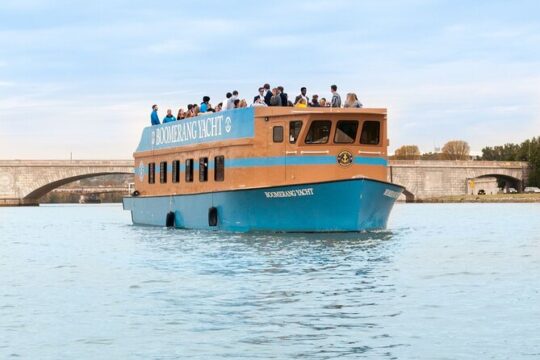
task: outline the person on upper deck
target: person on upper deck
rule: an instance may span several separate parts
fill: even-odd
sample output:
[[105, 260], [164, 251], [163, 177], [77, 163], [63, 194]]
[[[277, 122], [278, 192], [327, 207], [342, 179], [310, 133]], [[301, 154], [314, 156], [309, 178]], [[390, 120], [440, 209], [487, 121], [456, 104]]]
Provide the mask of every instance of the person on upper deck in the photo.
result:
[[316, 94], [315, 93], [312, 97], [312, 101], [309, 104], [310, 107], [319, 107], [321, 106], [318, 99], [318, 95]]
[[282, 106], [281, 98], [280, 93], [278, 88], [273, 88], [272, 91], [272, 95], [269, 106]]
[[225, 110], [229, 110], [233, 108], [234, 108], [234, 99], [232, 99], [232, 95], [233, 96], [231, 92], [227, 92], [226, 97], [226, 98], [223, 102], [222, 109]]
[[264, 98], [265, 91], [264, 87], [260, 87], [258, 90], [259, 94], [255, 96], [253, 100], [253, 104], [263, 102], [265, 101], [265, 96]]
[[341, 106], [341, 98], [339, 94], [337, 92], [337, 87], [336, 85], [332, 85], [331, 88], [332, 96], [331, 103], [331, 107], [336, 108], [340, 108]]
[[308, 103], [309, 105], [309, 97], [306, 96], [307, 91], [306, 87], [303, 87], [300, 89], [301, 91], [300, 95], [296, 96], [295, 101], [295, 105], [298, 104], [298, 103], [300, 99], [304, 99], [307, 105]]
[[210, 102], [209, 104], [210, 98], [209, 96], [204, 96], [203, 98], [203, 102], [201, 103], [200, 110], [201, 113], [212, 112], [216, 111], [212, 108]]
[[185, 112], [183, 108], [180, 108], [178, 112], [177, 119], [177, 120], [181, 120], [185, 118]]
[[320, 99], [319, 103], [320, 107], [329, 107], [329, 105], [331, 104], [327, 103], [326, 97], [325, 99], [324, 97]]
[[157, 113], [158, 109], [158, 105], [154, 104], [152, 107], [151, 120], [151, 125], [159, 125], [160, 123], [159, 117]]
[[307, 108], [308, 105], [306, 99], [302, 98], [300, 98], [296, 104], [293, 106], [300, 108]]
[[176, 121], [176, 118], [172, 115], [172, 111], [173, 110], [169, 109], [167, 110], [167, 114], [163, 120], [163, 122], [164, 124], [170, 122]]
[[344, 106], [346, 108], [362, 108], [363, 105], [359, 101], [355, 93], [348, 93], [346, 99]]
[[270, 101], [272, 96], [272, 92], [268, 83], [266, 83], [263, 85], [264, 91], [264, 100], [266, 104], [266, 105], [270, 106]]
[[283, 86], [278, 86], [278, 89], [280, 93], [281, 101], [281, 106], [289, 106], [288, 96], [285, 92], [284, 94], [284, 90]]

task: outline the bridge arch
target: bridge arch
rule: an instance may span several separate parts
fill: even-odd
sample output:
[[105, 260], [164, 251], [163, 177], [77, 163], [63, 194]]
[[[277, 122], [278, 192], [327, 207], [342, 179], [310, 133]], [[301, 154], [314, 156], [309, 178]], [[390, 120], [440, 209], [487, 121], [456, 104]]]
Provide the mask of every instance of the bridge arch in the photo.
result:
[[132, 172], [108, 172], [104, 173], [93, 173], [74, 176], [65, 178], [55, 181], [51, 182], [36, 189], [31, 192], [22, 198], [24, 200], [37, 200], [51, 191], [57, 188], [70, 183], [76, 181], [84, 179], [108, 175], [113, 175], [132, 174]]
[[[471, 180], [495, 178], [497, 182], [497, 189], [501, 189], [506, 190], [510, 188], [515, 188], [519, 192], [523, 192], [523, 179], [518, 178], [510, 175], [498, 173], [486, 173], [488, 174], [483, 174], [476, 177]], [[469, 188], [468, 191], [469, 194]]]

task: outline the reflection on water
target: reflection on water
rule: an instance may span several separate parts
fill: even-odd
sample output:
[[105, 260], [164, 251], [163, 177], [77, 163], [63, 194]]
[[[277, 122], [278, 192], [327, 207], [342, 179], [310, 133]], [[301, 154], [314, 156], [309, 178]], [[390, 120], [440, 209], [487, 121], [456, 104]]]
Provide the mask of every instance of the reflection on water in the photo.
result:
[[[350, 358], [448, 359], [455, 358], [531, 358], [540, 354], [537, 326], [540, 315], [537, 275], [540, 269], [540, 224], [526, 220], [540, 212], [535, 204], [473, 206], [469, 204], [447, 205], [397, 205], [388, 231], [338, 234], [243, 234], [177, 230], [130, 225], [129, 215], [116, 206], [54, 206], [20, 209], [0, 209], [1, 246], [0, 257], [0, 357], [53, 358], [188, 358], [203, 359], [226, 358], [307, 358], [311, 359]], [[506, 226], [511, 211], [514, 228]]]

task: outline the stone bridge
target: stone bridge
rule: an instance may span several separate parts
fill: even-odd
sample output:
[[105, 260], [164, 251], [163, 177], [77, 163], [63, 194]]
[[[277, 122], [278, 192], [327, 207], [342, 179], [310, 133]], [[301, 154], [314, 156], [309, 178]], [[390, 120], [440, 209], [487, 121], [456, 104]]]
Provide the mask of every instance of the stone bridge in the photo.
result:
[[0, 160], [0, 205], [38, 205], [38, 199], [53, 189], [77, 180], [103, 175], [118, 174], [133, 174], [133, 160]]
[[480, 187], [473, 184], [479, 184], [488, 179], [493, 179], [496, 185], [497, 180], [506, 183], [505, 187], [515, 187], [518, 191], [522, 191], [523, 185], [528, 179], [528, 162], [478, 161], [442, 161], [420, 160], [391, 160], [389, 163], [388, 180], [406, 188], [405, 195], [407, 201], [419, 201], [429, 198], [476, 193]]

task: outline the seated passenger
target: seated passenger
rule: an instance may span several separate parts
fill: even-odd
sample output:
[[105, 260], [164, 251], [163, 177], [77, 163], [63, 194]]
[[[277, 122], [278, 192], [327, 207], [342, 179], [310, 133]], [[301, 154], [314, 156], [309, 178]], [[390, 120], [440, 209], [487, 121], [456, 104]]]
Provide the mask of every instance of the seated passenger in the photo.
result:
[[200, 112], [200, 109], [198, 105], [197, 104], [193, 104], [192, 111], [193, 112], [193, 116], [198, 116]]
[[233, 108], [239, 108], [240, 106], [240, 99], [235, 99], [233, 102]]
[[240, 99], [239, 108], [245, 108], [247, 107], [247, 103], [245, 99], [242, 99], [241, 101]]
[[160, 123], [159, 117], [157, 113], [158, 109], [158, 105], [154, 104], [152, 107], [151, 120], [151, 125], [159, 125]]
[[330, 105], [326, 103], [328, 102], [327, 101], [326, 98], [321, 98], [321, 100], [319, 102], [320, 107], [327, 107]]
[[321, 105], [319, 103], [318, 96], [319, 95], [315, 94], [312, 96], [312, 100], [309, 104], [309, 106], [314, 107], [320, 107]]
[[215, 112], [219, 112], [223, 110], [222, 109], [223, 103], [220, 102], [215, 108]]
[[359, 102], [357, 97], [356, 94], [352, 93], [348, 93], [346, 99], [344, 106], [346, 108], [362, 108], [362, 104]]
[[307, 102], [305, 98], [300, 98], [294, 106], [300, 108], [306, 108], [307, 106]]
[[166, 116], [163, 120], [163, 122], [164, 124], [169, 122], [176, 121], [176, 119], [172, 114], [172, 110], [170, 109], [167, 110], [167, 114]]
[[177, 120], [181, 120], [185, 118], [186, 114], [183, 108], [180, 108], [178, 112], [177, 119]]

